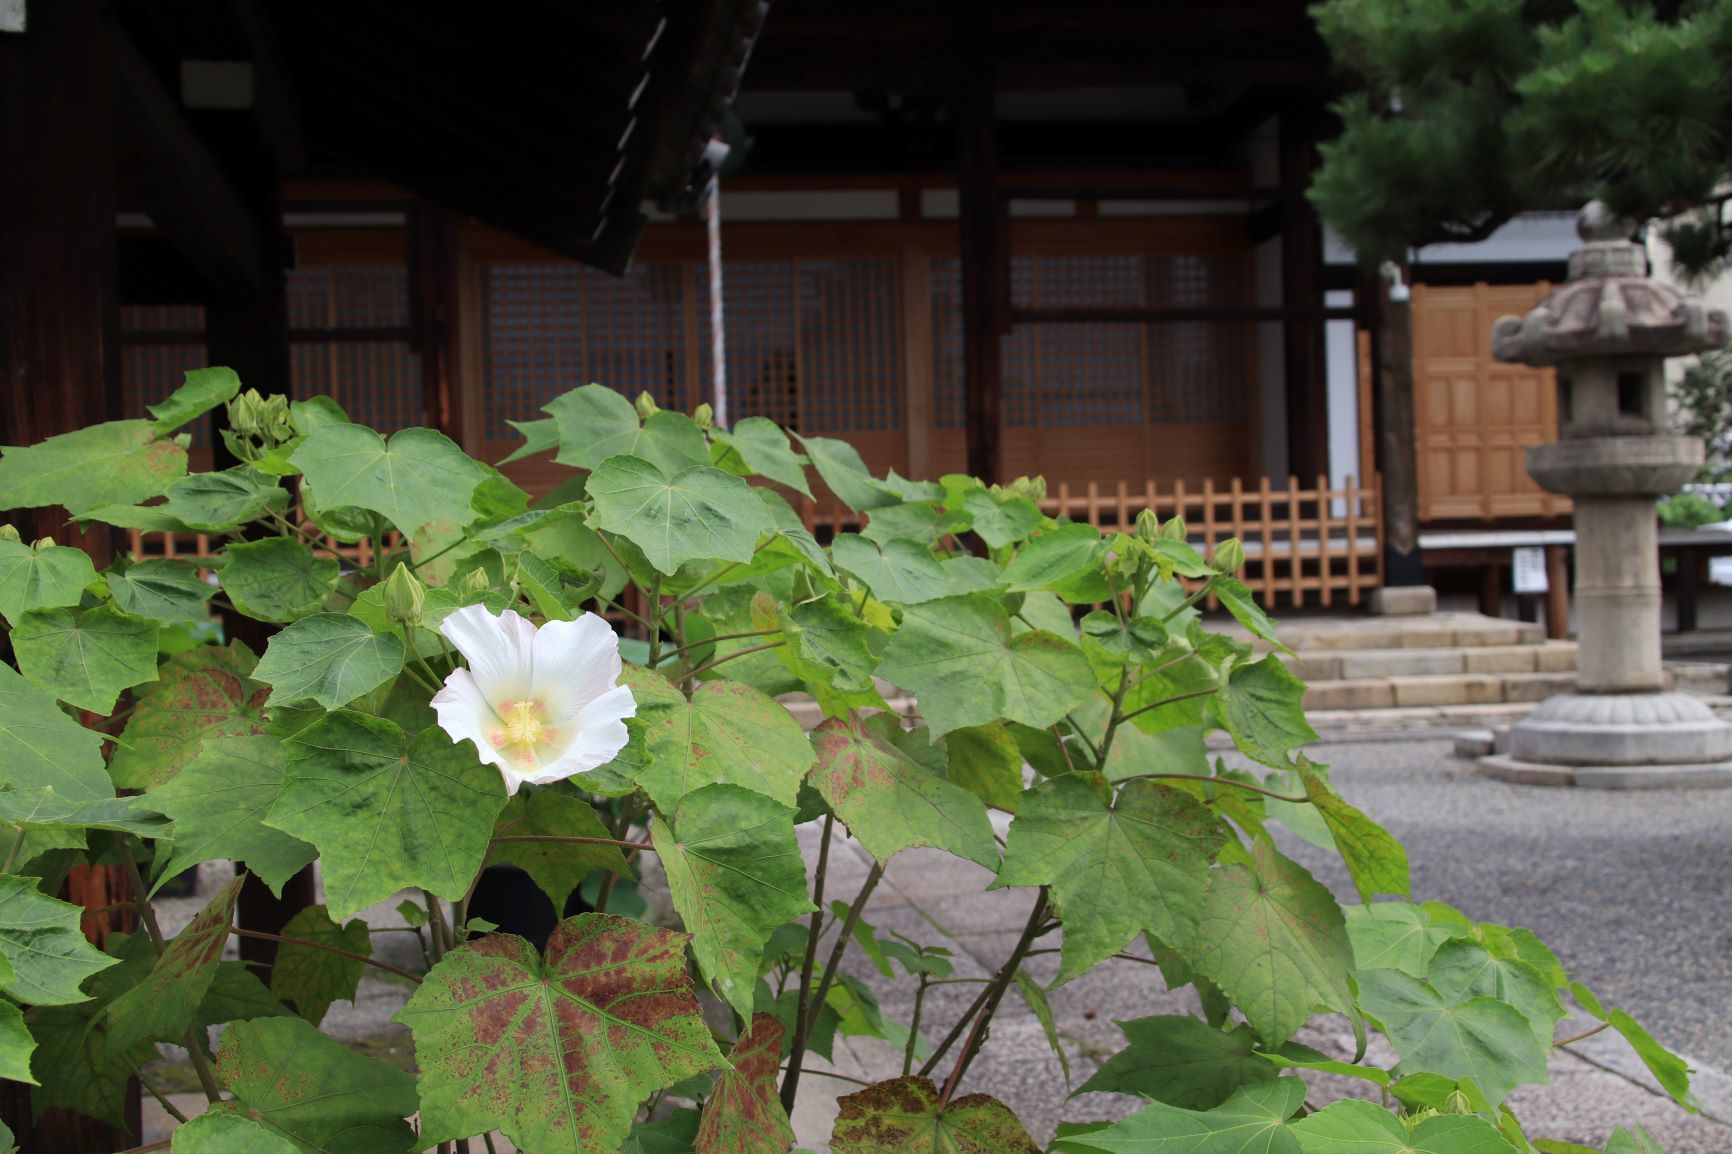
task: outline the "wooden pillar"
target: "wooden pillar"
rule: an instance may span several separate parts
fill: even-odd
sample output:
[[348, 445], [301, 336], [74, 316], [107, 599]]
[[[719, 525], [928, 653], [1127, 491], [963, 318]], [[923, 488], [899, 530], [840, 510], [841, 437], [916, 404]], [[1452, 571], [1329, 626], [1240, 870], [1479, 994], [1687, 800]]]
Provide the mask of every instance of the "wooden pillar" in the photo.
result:
[[957, 45], [959, 82], [956, 101], [959, 162], [959, 217], [965, 381], [966, 470], [990, 484], [1002, 481], [1001, 444], [1002, 358], [1000, 338], [1008, 324], [1007, 206], [998, 197], [993, 52], [990, 18], [982, 24], [971, 4], [963, 9], [977, 18], [964, 27], [959, 24]]
[[[1418, 541], [1418, 490], [1411, 320], [1411, 307], [1403, 292], [1400, 300], [1392, 299], [1389, 283], [1379, 278], [1368, 278], [1365, 291], [1373, 293], [1377, 322], [1373, 337], [1376, 348], [1377, 377], [1375, 390], [1377, 465], [1382, 475], [1382, 515], [1384, 583], [1390, 586], [1426, 584]], [[1405, 261], [1399, 265], [1404, 285], [1408, 271]]]
[[411, 208], [407, 232], [408, 243], [407, 266], [410, 284], [411, 347], [421, 358], [425, 423], [462, 443], [462, 400], [457, 338], [458, 275], [456, 266], [454, 214], [445, 207], [418, 200]]
[[1282, 262], [1282, 304], [1289, 314], [1283, 324], [1286, 402], [1290, 472], [1302, 476], [1327, 475], [1329, 468], [1328, 441], [1328, 403], [1323, 321], [1317, 313], [1324, 305], [1322, 233], [1320, 222], [1304, 195], [1315, 167], [1318, 117], [1314, 109], [1300, 106], [1279, 116]]
[[[106, 56], [89, 48], [105, 36], [101, 0], [57, 0], [28, 4], [26, 33], [0, 33], [0, 232], [0, 444], [27, 444], [119, 415], [120, 401], [117, 345], [113, 142]], [[27, 1086], [0, 1082], [0, 1113], [24, 1149], [45, 1151], [112, 1150], [132, 1145], [139, 1128], [138, 1088], [132, 1084], [124, 1110], [125, 1130], [58, 1108], [33, 1121]], [[26, 537], [51, 536], [86, 549], [100, 569], [112, 559], [112, 536], [102, 529], [79, 533], [65, 526], [65, 510], [49, 508], [7, 514]], [[69, 879], [66, 894], [72, 900], [99, 894], [92, 904], [107, 905], [126, 889], [117, 867], [80, 867]], [[111, 920], [85, 919], [93, 941], [116, 926]]]

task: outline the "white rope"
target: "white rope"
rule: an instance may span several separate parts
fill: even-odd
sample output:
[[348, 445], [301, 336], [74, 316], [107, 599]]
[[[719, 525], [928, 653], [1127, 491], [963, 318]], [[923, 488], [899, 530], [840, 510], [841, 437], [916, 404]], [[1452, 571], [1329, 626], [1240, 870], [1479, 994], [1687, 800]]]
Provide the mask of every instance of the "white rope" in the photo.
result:
[[712, 176], [707, 187], [707, 206], [708, 259], [713, 405], [713, 420], [716, 427], [726, 429], [728, 424], [722, 269], [718, 178]]

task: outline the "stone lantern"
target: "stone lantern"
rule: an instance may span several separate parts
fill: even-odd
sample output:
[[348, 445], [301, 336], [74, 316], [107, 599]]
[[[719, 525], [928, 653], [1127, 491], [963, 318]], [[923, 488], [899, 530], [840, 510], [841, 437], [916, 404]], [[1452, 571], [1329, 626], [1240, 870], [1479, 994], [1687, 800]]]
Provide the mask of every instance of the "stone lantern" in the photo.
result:
[[1727, 315], [1648, 277], [1646, 253], [1630, 239], [1635, 227], [1595, 201], [1582, 210], [1576, 223], [1585, 245], [1570, 256], [1568, 280], [1522, 317], [1503, 317], [1492, 329], [1493, 354], [1499, 361], [1557, 368], [1559, 441], [1528, 448], [1527, 471], [1545, 489], [1571, 497], [1574, 511], [1579, 670], [1576, 691], [1550, 698], [1510, 730], [1507, 752], [1480, 759], [1480, 770], [1498, 778], [1531, 783], [1626, 788], [1649, 786], [1732, 785], [1732, 725], [1717, 719], [1701, 699], [1667, 690], [1661, 660], [1661, 591], [1656, 534], [1656, 500], [1694, 478], [1705, 457], [1702, 441], [1668, 431], [1664, 360], [1723, 346], [1727, 338]]

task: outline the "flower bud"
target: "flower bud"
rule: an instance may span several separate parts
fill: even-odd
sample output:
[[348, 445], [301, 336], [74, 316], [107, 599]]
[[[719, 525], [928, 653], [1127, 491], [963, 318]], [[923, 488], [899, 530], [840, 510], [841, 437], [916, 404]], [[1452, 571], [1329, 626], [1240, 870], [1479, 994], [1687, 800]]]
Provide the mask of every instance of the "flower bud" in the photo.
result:
[[1458, 1088], [1449, 1094], [1445, 1101], [1441, 1112], [1446, 1114], [1471, 1115], [1477, 1113], [1465, 1093]]
[[384, 584], [383, 600], [387, 617], [393, 622], [411, 626], [419, 624], [422, 616], [426, 587], [408, 568], [404, 563], [399, 562]]
[[1231, 575], [1237, 572], [1245, 564], [1245, 553], [1243, 543], [1238, 538], [1228, 538], [1217, 545], [1210, 563], [1217, 573]]
[[0, 540], [7, 540], [17, 542], [21, 542], [21, 536], [17, 528], [10, 524], [0, 524]]
[[1187, 525], [1181, 516], [1177, 515], [1162, 526], [1161, 535], [1162, 539], [1173, 541], [1185, 541], [1187, 534]]
[[657, 412], [659, 408], [654, 398], [648, 391], [640, 392], [635, 404], [635, 409], [640, 420], [646, 420]]
[[466, 598], [470, 596], [488, 591], [491, 587], [491, 580], [483, 567], [478, 566], [464, 575], [457, 584], [457, 591], [459, 598]]
[[260, 409], [262, 399], [259, 393], [254, 389], [249, 388], [235, 396], [227, 405], [228, 426], [235, 431], [243, 433], [255, 431], [259, 427]]
[[1150, 542], [1159, 539], [1161, 535], [1161, 523], [1157, 514], [1151, 509], [1145, 508], [1137, 514], [1135, 524], [1135, 533], [1138, 538]]
[[38, 552], [55, 546], [57, 543], [54, 538], [45, 536], [37, 539], [31, 545], [32, 550]]
[[713, 407], [708, 403], [700, 403], [693, 412], [693, 420], [701, 430], [708, 430], [714, 425], [714, 416]]

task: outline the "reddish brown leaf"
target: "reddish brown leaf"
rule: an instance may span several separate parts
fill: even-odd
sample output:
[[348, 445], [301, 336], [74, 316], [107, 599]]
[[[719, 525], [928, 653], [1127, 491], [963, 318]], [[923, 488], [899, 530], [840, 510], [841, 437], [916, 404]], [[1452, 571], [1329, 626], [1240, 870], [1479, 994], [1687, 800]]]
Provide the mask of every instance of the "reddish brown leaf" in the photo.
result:
[[778, 1095], [777, 1081], [784, 1030], [773, 1014], [755, 1013], [748, 1031], [739, 1038], [728, 1056], [733, 1069], [723, 1074], [704, 1106], [695, 1145], [696, 1154], [785, 1154], [796, 1138]]
[[219, 736], [248, 736], [264, 733], [263, 707], [270, 690], [248, 676], [257, 660], [243, 645], [235, 643], [226, 648], [202, 647], [177, 655], [161, 668], [160, 680], [143, 695], [129, 721], [108, 769], [119, 788], [148, 790], [171, 779], [198, 754], [207, 738]]
[[988, 1095], [976, 1094], [955, 1098], [941, 1108], [937, 1086], [928, 1078], [905, 1076], [876, 1084], [838, 1100], [841, 1108], [830, 1141], [834, 1154], [1037, 1154], [1041, 1151], [1008, 1107]]
[[112, 1051], [122, 1051], [144, 1040], [179, 1040], [192, 1023], [215, 975], [234, 915], [235, 904], [245, 877], [242, 873], [213, 897], [207, 905], [169, 944], [148, 975], [138, 984], [110, 1003], [108, 1045]]

